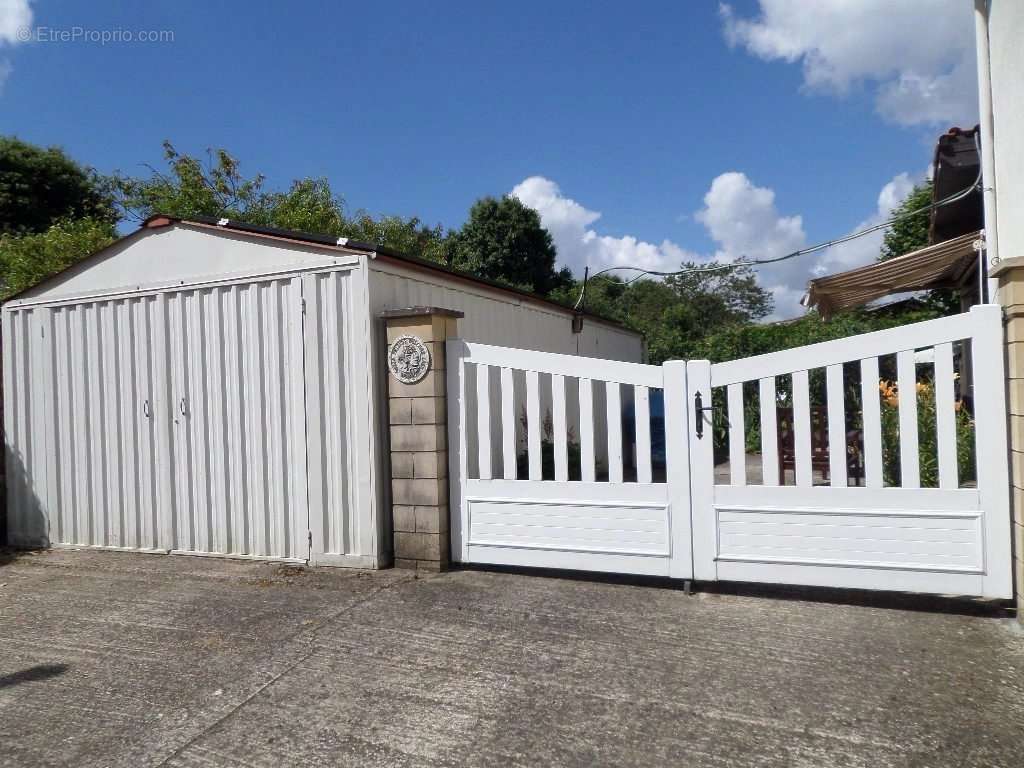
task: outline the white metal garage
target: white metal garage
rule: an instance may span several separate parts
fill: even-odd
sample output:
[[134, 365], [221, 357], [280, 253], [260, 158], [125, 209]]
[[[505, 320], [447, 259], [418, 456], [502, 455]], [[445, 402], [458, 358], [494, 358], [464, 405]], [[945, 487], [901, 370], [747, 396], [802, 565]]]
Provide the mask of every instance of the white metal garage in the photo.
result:
[[501, 343], [511, 335], [539, 349], [639, 361], [643, 349], [637, 335], [601, 321], [588, 322], [582, 334], [572, 334], [568, 309], [369, 247], [325, 237], [255, 228], [211, 219], [182, 221], [156, 216], [131, 236], [3, 305], [3, 351], [5, 446], [9, 541], [16, 545], [71, 545], [308, 561], [315, 563], [375, 567], [388, 557], [386, 441], [379, 438], [387, 418], [382, 398], [384, 341], [375, 318], [378, 310], [416, 302], [441, 304], [465, 312], [467, 337]]

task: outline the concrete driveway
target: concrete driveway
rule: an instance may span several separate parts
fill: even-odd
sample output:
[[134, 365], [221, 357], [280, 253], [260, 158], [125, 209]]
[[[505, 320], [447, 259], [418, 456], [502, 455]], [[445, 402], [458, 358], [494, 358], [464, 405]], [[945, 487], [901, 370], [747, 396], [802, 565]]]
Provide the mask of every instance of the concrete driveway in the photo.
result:
[[424, 579], [396, 571], [309, 570], [238, 561], [58, 550], [8, 559], [0, 567], [0, 764], [7, 766], [224, 766], [433, 765], [840, 766], [1019, 766], [1024, 764], [1024, 635], [1005, 617], [964, 604], [822, 596], [699, 593], [689, 598], [675, 588], [468, 570]]

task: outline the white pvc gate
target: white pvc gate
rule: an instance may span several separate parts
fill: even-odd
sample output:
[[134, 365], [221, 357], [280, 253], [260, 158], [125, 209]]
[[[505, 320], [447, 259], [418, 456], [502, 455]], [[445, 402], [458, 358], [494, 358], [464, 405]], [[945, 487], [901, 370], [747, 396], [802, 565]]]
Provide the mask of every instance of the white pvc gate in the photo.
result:
[[1011, 597], [1009, 501], [1001, 309], [985, 304], [965, 314], [727, 363], [693, 361], [647, 366], [449, 341], [448, 372], [453, 558], [463, 562], [579, 569], [715, 580], [733, 580]]
[[[685, 424], [685, 363], [652, 366], [474, 344], [456, 340], [447, 343], [452, 507], [462, 512], [451, 516], [453, 558], [465, 562], [595, 570], [691, 578], [690, 527], [685, 513], [673, 520], [671, 510], [687, 510], [689, 491], [688, 444], [678, 439], [667, 444], [667, 482], [654, 482], [649, 418], [641, 415], [635, 441], [649, 447], [638, 451], [631, 482], [625, 477], [621, 410], [624, 392], [638, 414], [649, 414], [651, 397], [664, 393], [666, 420]], [[570, 481], [570, 427], [578, 438], [579, 459]], [[550, 417], [550, 440], [541, 434]], [[548, 454], [548, 478], [544, 478], [544, 454]], [[574, 397], [566, 397], [570, 380]]]

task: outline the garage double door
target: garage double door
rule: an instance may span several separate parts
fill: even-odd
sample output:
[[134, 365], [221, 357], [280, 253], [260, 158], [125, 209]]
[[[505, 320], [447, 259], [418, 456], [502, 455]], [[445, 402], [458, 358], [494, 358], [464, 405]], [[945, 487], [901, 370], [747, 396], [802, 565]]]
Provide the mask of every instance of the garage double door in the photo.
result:
[[298, 276], [10, 312], [5, 318], [6, 391], [19, 402], [7, 404], [7, 475], [11, 498], [10, 538], [14, 541], [293, 559], [309, 558], [310, 530], [307, 496], [302, 279]]

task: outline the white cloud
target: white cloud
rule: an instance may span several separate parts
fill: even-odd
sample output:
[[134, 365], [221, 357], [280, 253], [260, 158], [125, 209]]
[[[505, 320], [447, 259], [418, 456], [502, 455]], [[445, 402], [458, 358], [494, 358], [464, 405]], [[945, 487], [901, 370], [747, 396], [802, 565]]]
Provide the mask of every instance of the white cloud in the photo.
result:
[[[558, 251], [558, 261], [579, 276], [588, 265], [592, 272], [611, 266], [635, 266], [664, 271], [677, 270], [682, 262], [728, 261], [775, 258], [800, 249], [808, 245], [801, 215], [780, 214], [773, 189], [756, 186], [744, 173], [730, 171], [715, 177], [703, 199], [704, 206], [693, 215], [706, 229], [717, 249], [712, 253], [697, 253], [667, 239], [656, 245], [631, 235], [616, 237], [601, 234], [593, 227], [602, 215], [563, 195], [556, 182], [541, 176], [530, 177], [514, 187], [511, 194], [539, 212], [543, 225], [550, 231]], [[756, 269], [759, 283], [773, 294], [776, 307], [771, 319], [795, 317], [805, 312], [799, 303], [810, 278], [849, 269], [876, 260], [884, 233], [880, 231], [839, 246]], [[906, 172], [894, 176], [879, 192], [875, 211], [850, 231], [857, 231], [885, 220], [918, 181]]]
[[[30, 5], [31, 0], [0, 0], [0, 49], [26, 42], [30, 35], [30, 31], [33, 20], [33, 12]], [[0, 93], [2, 93], [5, 84], [13, 71], [13, 66], [8, 58], [0, 58]]]
[[[704, 207], [694, 215], [706, 228], [718, 247], [712, 258], [728, 262], [744, 259], [770, 259], [798, 250], [807, 244], [802, 219], [799, 215], [784, 216], [777, 210], [774, 190], [757, 186], [743, 173], [732, 171], [716, 176], [704, 198]], [[773, 294], [776, 306], [772, 318], [785, 318], [801, 314], [800, 300], [806, 280], [807, 264], [799, 258], [757, 268], [758, 282]]]
[[571, 268], [574, 274], [582, 275], [584, 267], [590, 266], [592, 272], [610, 266], [634, 266], [656, 270], [676, 269], [681, 261], [698, 257], [667, 240], [658, 245], [630, 236], [616, 237], [600, 234], [590, 226], [601, 217], [600, 213], [586, 208], [574, 200], [563, 195], [558, 185], [553, 181], [541, 176], [532, 176], [517, 184], [510, 193], [541, 215], [543, 225], [550, 231], [557, 247], [560, 264]]
[[874, 88], [877, 110], [886, 120], [903, 125], [946, 123], [970, 125], [977, 121], [978, 108], [972, 4], [950, 0], [822, 0], [810, 5], [804, 0], [759, 0], [760, 14], [749, 18], [739, 17], [727, 3], [719, 5], [728, 44], [742, 47], [766, 61], [779, 60], [802, 64], [805, 84], [809, 89], [843, 94], [859, 83]]
[[14, 45], [25, 41], [25, 31], [31, 27], [33, 19], [33, 14], [30, 4], [30, 0], [0, 0], [0, 44]]
[[[560, 264], [568, 266], [579, 276], [587, 265], [592, 272], [611, 266], [633, 266], [665, 271], [677, 269], [683, 261], [704, 262], [714, 258], [729, 260], [778, 256], [801, 247], [805, 242], [801, 218], [797, 216], [781, 216], [776, 209], [773, 190], [755, 186], [743, 173], [729, 172], [716, 177], [704, 199], [704, 207], [694, 215], [707, 229], [719, 248], [714, 254], [699, 254], [667, 239], [656, 245], [631, 235], [619, 237], [600, 234], [593, 226], [600, 218], [600, 214], [565, 196], [554, 181], [540, 176], [529, 177], [515, 187], [511, 194], [538, 211], [544, 225], [551, 233], [558, 251]], [[801, 313], [799, 303], [807, 277], [805, 263], [802, 268], [762, 268], [758, 279], [776, 296], [776, 316], [786, 317]]]

